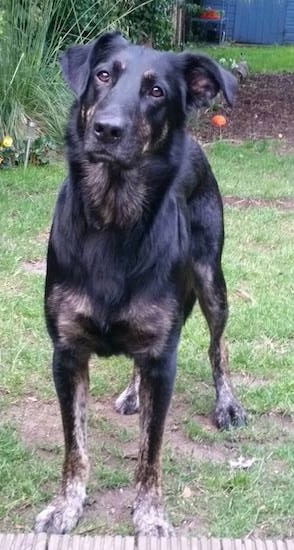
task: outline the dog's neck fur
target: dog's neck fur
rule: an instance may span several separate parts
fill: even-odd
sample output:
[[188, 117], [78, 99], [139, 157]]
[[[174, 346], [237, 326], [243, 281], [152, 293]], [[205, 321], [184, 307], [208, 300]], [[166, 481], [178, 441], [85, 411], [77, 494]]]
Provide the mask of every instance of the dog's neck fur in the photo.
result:
[[82, 177], [80, 190], [83, 200], [87, 222], [99, 229], [110, 224], [122, 229], [130, 228], [139, 220], [142, 215], [144, 207], [147, 202], [147, 187], [145, 183], [145, 179], [140, 173], [140, 169], [125, 170], [121, 170], [109, 163], [92, 163], [85, 160], [82, 165]]

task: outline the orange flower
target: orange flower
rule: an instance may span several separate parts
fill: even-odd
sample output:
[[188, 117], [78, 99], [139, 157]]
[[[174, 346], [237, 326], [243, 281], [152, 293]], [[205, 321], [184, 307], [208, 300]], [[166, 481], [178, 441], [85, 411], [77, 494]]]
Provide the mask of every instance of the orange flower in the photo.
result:
[[211, 123], [215, 126], [219, 128], [221, 128], [225, 126], [227, 122], [225, 117], [222, 115], [214, 115], [211, 119]]

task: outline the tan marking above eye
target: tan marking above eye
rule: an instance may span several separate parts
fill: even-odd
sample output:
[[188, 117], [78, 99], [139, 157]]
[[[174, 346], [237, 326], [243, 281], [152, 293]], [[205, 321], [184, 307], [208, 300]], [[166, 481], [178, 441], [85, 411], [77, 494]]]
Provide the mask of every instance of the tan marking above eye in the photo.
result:
[[115, 71], [116, 71], [120, 72], [125, 70], [126, 68], [126, 64], [120, 61], [114, 61], [113, 67]]
[[155, 76], [152, 70], [150, 69], [148, 70], [146, 70], [143, 75], [144, 78], [150, 80], [150, 79], [154, 79], [154, 75]]

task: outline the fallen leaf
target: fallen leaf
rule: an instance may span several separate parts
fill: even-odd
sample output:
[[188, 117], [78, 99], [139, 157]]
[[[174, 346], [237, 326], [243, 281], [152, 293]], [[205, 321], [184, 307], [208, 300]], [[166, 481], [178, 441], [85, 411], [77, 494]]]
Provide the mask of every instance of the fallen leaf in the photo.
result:
[[191, 498], [192, 494], [192, 493], [191, 489], [187, 486], [186, 486], [183, 491], [182, 493], [182, 497], [186, 499], [189, 498]]
[[255, 458], [247, 459], [241, 455], [237, 460], [229, 460], [229, 466], [233, 469], [249, 469], [254, 463], [256, 459]]

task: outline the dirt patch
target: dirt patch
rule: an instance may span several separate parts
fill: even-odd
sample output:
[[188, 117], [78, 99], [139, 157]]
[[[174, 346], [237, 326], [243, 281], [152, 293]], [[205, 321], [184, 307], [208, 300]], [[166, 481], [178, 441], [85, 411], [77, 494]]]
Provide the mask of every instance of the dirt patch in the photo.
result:
[[130, 534], [132, 532], [131, 515], [132, 506], [135, 496], [135, 488], [124, 487], [124, 488], [110, 490], [103, 492], [91, 492], [91, 495], [87, 498], [84, 516], [78, 528], [78, 534], [84, 534], [88, 533], [87, 524], [92, 522], [96, 522], [98, 517], [100, 523], [109, 526], [112, 533], [113, 533], [113, 526], [120, 524], [128, 525]]
[[285, 415], [274, 413], [269, 413], [271, 414], [267, 415], [269, 420], [275, 424], [276, 426], [282, 430], [284, 430], [292, 435], [294, 435], [294, 419], [293, 417], [289, 415]]
[[231, 377], [233, 384], [234, 387], [239, 387], [237, 386], [245, 387], [248, 389], [254, 388], [258, 388], [266, 386], [268, 383], [268, 381], [259, 377], [253, 375], [248, 373], [243, 372], [241, 373], [236, 373]]
[[31, 447], [46, 448], [47, 445], [59, 445], [63, 443], [61, 419], [57, 400], [40, 401], [33, 396], [28, 396], [11, 406], [7, 414], [9, 420], [16, 428], [22, 441], [26, 446]]
[[241, 209], [255, 207], [261, 207], [276, 208], [280, 210], [294, 210], [294, 199], [288, 198], [290, 199], [262, 199], [244, 198], [232, 196], [223, 196], [223, 203], [226, 205], [236, 207]]
[[[280, 141], [282, 151], [293, 150], [294, 146], [294, 74], [252, 74], [244, 82], [239, 85], [233, 109], [220, 104], [217, 114], [224, 114], [227, 119], [227, 125], [222, 131], [222, 138], [231, 140], [258, 139], [276, 139]], [[201, 141], [208, 142], [217, 139], [219, 135], [219, 129], [212, 126], [211, 119], [214, 113], [211, 109], [203, 112], [199, 117], [197, 126], [194, 130], [196, 137]]]
[[[51, 452], [52, 448], [63, 445], [62, 427], [58, 403], [55, 399], [41, 402], [33, 396], [29, 396], [11, 406], [6, 417], [16, 428], [23, 443], [28, 447], [33, 447], [45, 452]], [[122, 416], [117, 414], [113, 406], [114, 399], [99, 400], [89, 397], [89, 451], [97, 445], [97, 432], [105, 445], [114, 443], [119, 449], [124, 460], [131, 461], [136, 461], [137, 457], [139, 436], [138, 415]], [[232, 450], [225, 444], [210, 442], [198, 442], [192, 441], [184, 434], [182, 427], [188, 415], [188, 407], [176, 399], [171, 406], [166, 425], [164, 442], [164, 446], [176, 455], [203, 460], [213, 461], [217, 463], [225, 462], [232, 457]], [[290, 434], [294, 434], [294, 423], [292, 417], [272, 413], [261, 417], [263, 423], [266, 420]], [[209, 416], [193, 415], [193, 420], [203, 431], [213, 433], [217, 431]], [[234, 375], [234, 385], [245, 384], [251, 387], [264, 385], [265, 381], [246, 375]], [[121, 434], [121, 430], [126, 430], [126, 435]], [[102, 427], [105, 422], [105, 429]]]
[[[8, 415], [9, 419], [16, 428], [22, 441], [29, 447], [36, 447], [41, 450], [50, 450], [50, 446], [62, 445], [63, 441], [61, 420], [57, 400], [40, 401], [33, 396], [29, 396], [11, 406]], [[97, 444], [97, 432], [101, 432], [98, 438], [102, 438], [105, 443], [111, 443], [115, 440], [120, 449], [124, 459], [135, 461], [137, 457], [139, 436], [138, 415], [124, 416], [118, 415], [113, 407], [113, 399], [98, 401], [90, 397], [89, 404], [89, 445], [91, 453], [91, 443]], [[193, 442], [186, 437], [181, 428], [182, 422], [188, 412], [181, 404], [173, 403], [166, 425], [164, 445], [176, 454], [193, 457], [200, 460], [213, 460], [217, 462], [227, 460], [227, 449], [222, 449], [218, 445]], [[210, 418], [194, 414], [193, 420], [205, 430], [215, 431]], [[127, 430], [128, 437], [124, 440], [117, 430]], [[104, 431], [99, 422], [109, 423], [110, 427]]]
[[33, 273], [41, 275], [45, 275], [46, 271], [46, 261], [44, 260], [35, 260], [31, 259], [33, 260], [29, 260], [22, 262], [22, 267], [26, 272]]

